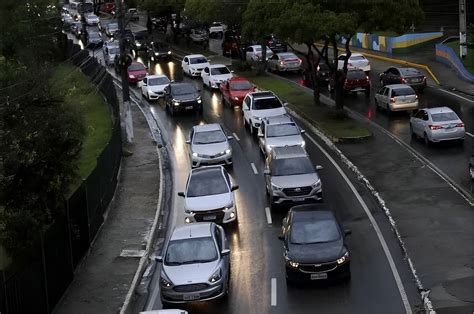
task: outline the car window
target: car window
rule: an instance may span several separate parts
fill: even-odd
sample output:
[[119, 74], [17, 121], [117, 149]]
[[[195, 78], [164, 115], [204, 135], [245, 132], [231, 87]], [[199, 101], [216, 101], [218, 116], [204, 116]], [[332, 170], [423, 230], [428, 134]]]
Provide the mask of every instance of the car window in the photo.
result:
[[170, 241], [166, 253], [164, 263], [171, 266], [176, 265], [211, 262], [217, 260], [218, 255], [213, 237], [201, 237], [199, 238], [193, 238]]
[[218, 246], [218, 250], [221, 251], [222, 251], [223, 247], [222, 246], [222, 235], [220, 229], [218, 227], [214, 226], [214, 229], [216, 241]]
[[197, 57], [195, 58], [190, 58], [190, 64], [195, 64], [206, 63], [209, 61], [204, 57]]
[[294, 157], [294, 158], [274, 159], [271, 166], [271, 172], [273, 176], [284, 176], [306, 174], [311, 173], [315, 173], [315, 170], [308, 157]]
[[188, 58], [184, 58], [184, 62], [188, 62]]
[[413, 89], [409, 87], [405, 87], [407, 88], [400, 88], [392, 89], [392, 97], [403, 96], [411, 95], [415, 95], [415, 93]]
[[263, 110], [280, 108], [283, 106], [277, 98], [264, 98], [262, 99], [255, 99], [252, 105], [252, 109], [255, 110]]
[[422, 119], [424, 114], [424, 110], [419, 110], [415, 115], [414, 114], [415, 118]]
[[253, 87], [251, 83], [247, 81], [237, 81], [229, 84], [231, 90], [248, 90], [253, 88], [251, 87]]
[[221, 67], [217, 68], [211, 68], [211, 74], [214, 75], [220, 75], [227, 74], [231, 73], [227, 67]]
[[269, 125], [267, 128], [267, 137], [275, 137], [288, 136], [299, 135], [300, 133], [299, 129], [297, 127], [294, 123], [289, 123], [287, 124]]
[[321, 219], [323, 220], [299, 221], [293, 222], [290, 232], [290, 242], [294, 244], [303, 244], [322, 243], [335, 241], [340, 239], [341, 236], [335, 221], [328, 219]]
[[[187, 197], [196, 197], [229, 193], [229, 189], [228, 185], [219, 168], [215, 169], [209, 169], [201, 170], [192, 174], [188, 184]], [[195, 137], [197, 136], [195, 133]]]
[[248, 52], [253, 52], [253, 48], [251, 47], [249, 47], [245, 50]]
[[108, 54], [110, 54], [115, 55], [120, 53], [120, 49], [117, 47], [110, 47], [112, 48], [108, 48]]
[[283, 60], [285, 60], [298, 59], [298, 58], [295, 54], [291, 53], [286, 53], [284, 54], [280, 54], [280, 58]]
[[393, 75], [397, 75], [398, 73], [398, 71], [394, 68], [390, 68], [388, 71], [389, 74]]
[[204, 131], [196, 132], [194, 138], [193, 144], [207, 144], [220, 143], [226, 141], [226, 138], [224, 134], [221, 130], [214, 130], [212, 131]]
[[414, 68], [401, 68], [400, 71], [404, 76], [421, 75], [422, 73], [416, 69]]
[[128, 67], [128, 71], [136, 71], [145, 70], [145, 69], [144, 65], [140, 64], [133, 64]]
[[340, 60], [344, 61], [345, 59], [345, 55], [342, 55], [338, 57], [338, 60]]
[[150, 78], [148, 81], [148, 85], [152, 86], [155, 85], [164, 85], [169, 83], [171, 81], [166, 77], [158, 77], [154, 78]]
[[433, 122], [437, 122], [448, 121], [457, 120], [459, 119], [455, 112], [444, 112], [442, 113], [432, 113], [431, 116]]
[[383, 91], [383, 95], [386, 96], [388, 96], [389, 90], [389, 89], [385, 87]]

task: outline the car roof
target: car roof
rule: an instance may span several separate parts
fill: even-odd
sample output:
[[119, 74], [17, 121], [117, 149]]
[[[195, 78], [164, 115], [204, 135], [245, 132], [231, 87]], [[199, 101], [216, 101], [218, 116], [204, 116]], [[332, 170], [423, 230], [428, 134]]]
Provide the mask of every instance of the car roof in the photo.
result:
[[268, 117], [264, 118], [263, 121], [268, 125], [282, 124], [295, 123], [291, 117], [285, 114], [283, 115]]
[[146, 77], [147, 79], [156, 78], [169, 78], [165, 75], [161, 75], [155, 74], [157, 75], [147, 75]]
[[292, 213], [292, 221], [297, 222], [315, 220], [323, 220], [330, 219], [336, 221], [336, 219], [333, 213], [327, 205], [323, 204], [309, 204], [305, 205], [296, 206], [290, 209]]
[[406, 88], [409, 87], [407, 88], [412, 88], [409, 85], [405, 84], [390, 84], [385, 86], [392, 89]]
[[404, 75], [418, 75], [422, 74], [418, 69], [411, 67], [397, 67], [398, 70]]
[[257, 91], [259, 92], [254, 92], [247, 94], [249, 95], [255, 99], [266, 98], [275, 98], [276, 96], [273, 92], [269, 91]]
[[210, 68], [219, 68], [226, 67], [227, 69], [227, 66], [223, 64], [213, 64], [208, 67]]
[[240, 76], [236, 76], [231, 78], [228, 80], [229, 84], [230, 82], [234, 82], [238, 81], [249, 82], [247, 81], [249, 80], [244, 77]]
[[286, 55], [292, 55], [296, 56], [296, 54], [292, 52], [280, 52], [276, 53], [277, 56]]
[[194, 85], [192, 83], [188, 82], [172, 82], [169, 84], [171, 87], [186, 86], [190, 86], [194, 87]]
[[196, 132], [202, 132], [209, 131], [222, 130], [221, 126], [217, 123], [212, 123], [214, 124], [208, 124], [196, 125], [193, 127]]
[[288, 146], [274, 147], [272, 150], [272, 155], [273, 159], [293, 158], [296, 157], [303, 157], [307, 156], [307, 154], [304, 148], [298, 145], [291, 145], [293, 146]]
[[212, 223], [206, 222], [198, 222], [196, 223], [188, 224], [175, 228], [172, 233], [170, 240], [177, 240], [194, 238], [207, 237], [211, 236], [211, 227]]
[[451, 112], [455, 112], [450, 108], [445, 106], [443, 107], [425, 108], [424, 109], [428, 112], [432, 114], [438, 113]]
[[205, 59], [205, 56], [201, 54], [192, 54], [184, 56], [185, 59], [186, 57], [189, 58], [204, 57]]
[[222, 173], [224, 169], [223, 166], [219, 165], [215, 165], [213, 166], [206, 166], [193, 169], [191, 171], [190, 175], [195, 174], [197, 174], [207, 172], [211, 172]]
[[133, 61], [131, 64], [132, 65], [142, 65], [144, 67], [146, 66], [142, 63], [137, 61]]

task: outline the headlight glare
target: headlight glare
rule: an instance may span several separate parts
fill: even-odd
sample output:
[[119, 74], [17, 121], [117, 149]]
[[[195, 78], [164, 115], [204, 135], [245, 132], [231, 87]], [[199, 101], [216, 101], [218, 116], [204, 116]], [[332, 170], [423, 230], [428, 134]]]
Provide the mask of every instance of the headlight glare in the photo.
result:
[[297, 268], [299, 267], [299, 263], [297, 262], [296, 262], [289, 260], [288, 263], [289, 266], [293, 268]]
[[225, 154], [230, 154], [231, 153], [231, 149], [227, 149], [226, 151], [225, 149]]
[[341, 258], [337, 259], [337, 264], [340, 265], [346, 262], [349, 258], [349, 252], [346, 252]]
[[220, 280], [222, 276], [221, 269], [218, 269], [209, 279], [210, 282], [213, 283], [214, 283]]
[[171, 287], [171, 285], [172, 285], [170, 281], [169, 281], [163, 277], [161, 277], [160, 280], [161, 286], [167, 288]]
[[192, 154], [193, 157], [197, 157], [200, 155], [198, 153], [194, 152]]

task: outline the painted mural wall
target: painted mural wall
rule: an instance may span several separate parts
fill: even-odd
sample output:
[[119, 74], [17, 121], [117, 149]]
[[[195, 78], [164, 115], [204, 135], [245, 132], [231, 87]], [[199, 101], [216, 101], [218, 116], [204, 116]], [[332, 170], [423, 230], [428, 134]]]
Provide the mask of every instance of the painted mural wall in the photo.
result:
[[441, 62], [455, 69], [459, 76], [464, 79], [470, 82], [474, 82], [474, 74], [473, 74], [466, 70], [464, 66], [455, 51], [450, 47], [446, 46], [442, 44], [438, 44], [434, 47], [436, 47], [436, 60]]

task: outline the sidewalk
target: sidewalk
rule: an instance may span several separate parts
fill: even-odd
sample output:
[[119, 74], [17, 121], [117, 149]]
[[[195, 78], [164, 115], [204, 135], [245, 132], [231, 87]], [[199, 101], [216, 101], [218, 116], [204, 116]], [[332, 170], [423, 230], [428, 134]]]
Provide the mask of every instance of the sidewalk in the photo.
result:
[[84, 258], [81, 264], [75, 271], [75, 278], [53, 312], [60, 314], [107, 313], [118, 313], [123, 304], [137, 269], [140, 259], [138, 255], [145, 249], [147, 238], [155, 217], [160, 179], [159, 162], [156, 148], [152, 140], [148, 124], [144, 116], [136, 106], [132, 106], [134, 133], [134, 143], [127, 147], [134, 154], [123, 158], [117, 187], [114, 198], [109, 206], [106, 219], [91, 248], [89, 255]]

